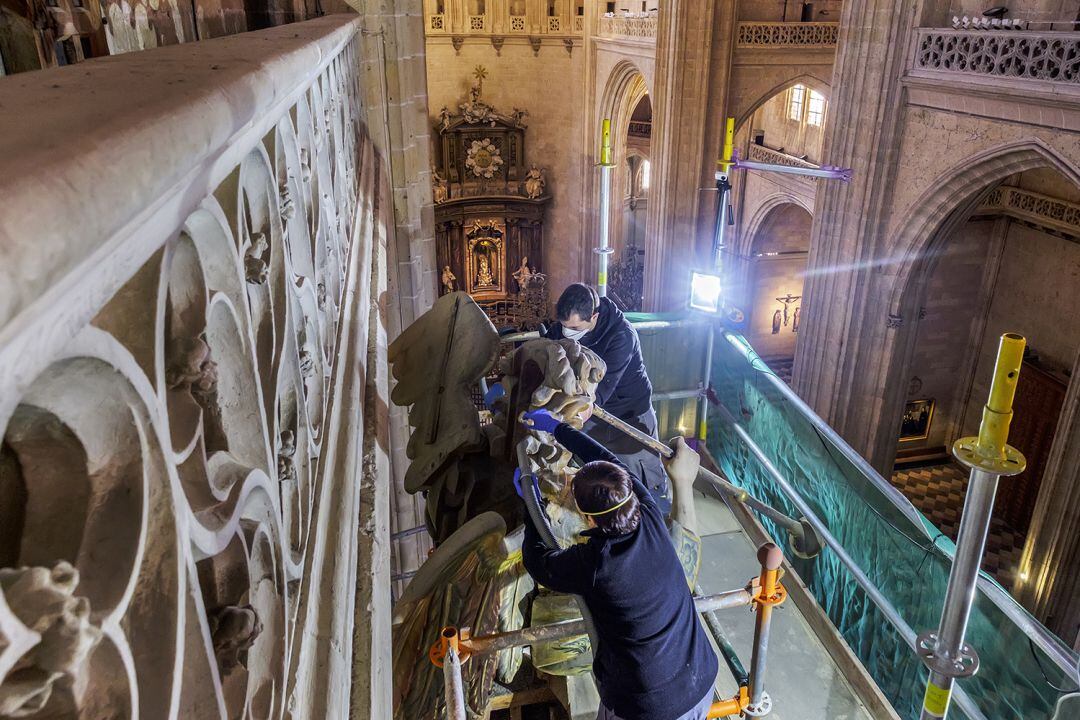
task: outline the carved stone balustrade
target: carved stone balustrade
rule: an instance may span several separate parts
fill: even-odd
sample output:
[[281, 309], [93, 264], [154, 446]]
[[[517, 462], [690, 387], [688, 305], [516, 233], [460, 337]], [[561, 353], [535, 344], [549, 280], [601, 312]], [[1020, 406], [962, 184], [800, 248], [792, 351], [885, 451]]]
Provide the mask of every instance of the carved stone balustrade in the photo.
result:
[[645, 16], [604, 16], [600, 18], [599, 36], [607, 38], [631, 38], [644, 40], [655, 41], [658, 23], [658, 17], [656, 13]]
[[1080, 204], [1067, 201], [1020, 188], [1000, 186], [990, 192], [976, 211], [977, 216], [1007, 216], [1028, 226], [1059, 237], [1080, 241]]
[[[526, 36], [533, 38], [552, 36], [557, 38], [581, 36], [584, 30], [584, 17], [585, 3], [560, 2], [553, 8], [544, 0], [510, 0], [498, 3], [492, 2], [476, 4], [470, 0], [424, 0], [425, 34], [429, 36], [453, 36], [462, 38], [474, 36], [501, 38], [508, 36]], [[554, 8], [556, 14], [548, 14]]]
[[738, 22], [737, 27], [737, 47], [798, 48], [831, 48], [837, 45], [839, 34], [839, 23], [833, 22]]
[[341, 15], [193, 44], [185, 44], [4, 78], [0, 90], [0, 471], [0, 715], [97, 719], [347, 718], [353, 688], [376, 717], [389, 717], [377, 678], [390, 665], [388, 471], [385, 447], [386, 371], [375, 358], [385, 357], [386, 247], [385, 170], [364, 130], [363, 90], [359, 18]]
[[[819, 168], [819, 165], [765, 146], [755, 144], [751, 144], [748, 153], [748, 159], [753, 161], [767, 163], [806, 168]], [[786, 178], [797, 178], [802, 181], [817, 182], [818, 177], [807, 176], [785, 175]]]
[[918, 33], [913, 68], [919, 70], [980, 76], [988, 78], [1011, 78], [1035, 80], [1065, 84], [1080, 85], [1080, 32], [1044, 32], [1009, 30], [978, 30], [919, 28]]

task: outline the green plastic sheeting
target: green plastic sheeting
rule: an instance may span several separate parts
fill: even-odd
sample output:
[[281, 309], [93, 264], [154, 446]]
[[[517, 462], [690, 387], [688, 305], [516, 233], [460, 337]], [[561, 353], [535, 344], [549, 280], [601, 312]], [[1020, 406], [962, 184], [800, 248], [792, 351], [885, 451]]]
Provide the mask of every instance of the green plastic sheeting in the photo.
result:
[[[954, 545], [906, 502], [886, 494], [884, 479], [871, 476], [845, 456], [841, 446], [818, 431], [804, 411], [794, 404], [765, 375], [771, 372], [741, 337], [734, 336], [742, 351], [717, 332], [710, 380], [715, 397], [817, 514], [844, 549], [916, 632], [937, 629]], [[921, 661], [828, 548], [811, 561], [796, 558], [785, 533], [762, 516], [762, 523], [778, 542], [829, 617], [903, 719], [918, 720], [927, 676]], [[977, 650], [982, 663], [977, 676], [959, 682], [988, 720], [1050, 720], [1060, 693], [1049, 685], [1070, 689], [1076, 685], [981, 588], [977, 593], [966, 640]], [[719, 409], [711, 406], [708, 416], [708, 448], [730, 480], [769, 504], [793, 516], [800, 516], [786, 495], [742, 441]], [[644, 351], [665, 349], [665, 332], [642, 333]], [[633, 314], [632, 321], [678, 320], [686, 316]], [[954, 702], [949, 718], [966, 718]], [[1076, 659], [1075, 654], [1059, 643], [1060, 654]]]
[[[937, 628], [949, 572], [952, 543], [924, 519], [917, 523], [839, 451], [839, 446], [825, 436], [762, 374], [771, 372], [759, 358], [744, 355], [724, 339], [716, 341], [713, 358], [712, 385], [717, 398], [807, 502], [850, 555], [916, 632]], [[902, 717], [918, 719], [926, 677], [923, 664], [872, 603], [830, 549], [808, 562], [794, 557], [785, 533], [762, 518], [828, 615]], [[1070, 688], [1073, 684], [982, 591], [977, 593], [966, 641], [978, 651], [982, 665], [977, 675], [960, 683], [988, 719], [1049, 720], [1060, 694], [1047, 683]], [[708, 447], [728, 478], [770, 504], [798, 517], [787, 497], [714, 407], [709, 414]], [[954, 704], [949, 718], [965, 717]]]

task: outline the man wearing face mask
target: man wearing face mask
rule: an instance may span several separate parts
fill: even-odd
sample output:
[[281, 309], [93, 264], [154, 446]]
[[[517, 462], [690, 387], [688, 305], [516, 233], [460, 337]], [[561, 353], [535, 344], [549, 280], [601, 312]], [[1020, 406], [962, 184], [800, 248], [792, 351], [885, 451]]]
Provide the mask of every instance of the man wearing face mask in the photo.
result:
[[[635, 427], [657, 438], [657, 419], [652, 406], [652, 386], [642, 359], [640, 343], [636, 331], [616, 305], [608, 297], [601, 298], [592, 287], [578, 282], [567, 287], [558, 300], [556, 311], [558, 321], [543, 336], [552, 339], [573, 339], [594, 352], [605, 361], [608, 371], [596, 390], [596, 403], [606, 411]], [[587, 434], [618, 457], [621, 462], [643, 481], [665, 514], [671, 509], [667, 477], [660, 457], [604, 422], [591, 417], [583, 428]]]

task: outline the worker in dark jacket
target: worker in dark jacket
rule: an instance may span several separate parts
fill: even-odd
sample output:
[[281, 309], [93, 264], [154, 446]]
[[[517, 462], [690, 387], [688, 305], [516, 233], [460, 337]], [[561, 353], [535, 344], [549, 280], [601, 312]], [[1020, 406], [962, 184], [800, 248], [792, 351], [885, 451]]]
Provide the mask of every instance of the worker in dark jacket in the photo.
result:
[[[671, 540], [662, 513], [651, 494], [617, 458], [586, 435], [561, 422], [543, 409], [524, 414], [535, 429], [552, 433], [558, 442], [587, 463], [574, 475], [572, 491], [579, 510], [588, 518], [592, 527], [582, 534], [589, 540], [564, 549], [546, 548], [532, 522], [526, 521], [522, 551], [525, 568], [537, 582], [553, 590], [581, 595], [592, 616], [599, 647], [594, 648], [593, 669], [602, 703], [596, 720], [706, 720], [719, 664], [696, 614], [694, 602]], [[676, 460], [692, 452], [680, 438], [675, 441]]]
[[[596, 403], [607, 412], [657, 438], [657, 419], [652, 406], [652, 386], [642, 358], [640, 342], [635, 330], [616, 305], [608, 298], [600, 298], [591, 286], [578, 283], [567, 287], [559, 298], [556, 309], [558, 321], [544, 335], [551, 339], [574, 339], [597, 354], [607, 364], [607, 371], [596, 392]], [[584, 428], [586, 433], [617, 456], [621, 462], [643, 481], [653, 494], [665, 515], [670, 511], [671, 504], [666, 473], [658, 455], [609, 425], [597, 419], [590, 419]]]

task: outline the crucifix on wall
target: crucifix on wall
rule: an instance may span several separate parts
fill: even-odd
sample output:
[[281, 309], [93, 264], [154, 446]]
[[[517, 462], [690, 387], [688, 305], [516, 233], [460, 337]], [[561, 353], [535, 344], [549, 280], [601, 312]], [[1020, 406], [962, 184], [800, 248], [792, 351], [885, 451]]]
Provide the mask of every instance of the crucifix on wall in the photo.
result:
[[790, 318], [789, 309], [792, 304], [801, 299], [801, 296], [794, 296], [788, 293], [783, 297], [776, 298], [777, 301], [783, 304], [783, 325], [788, 327]]

